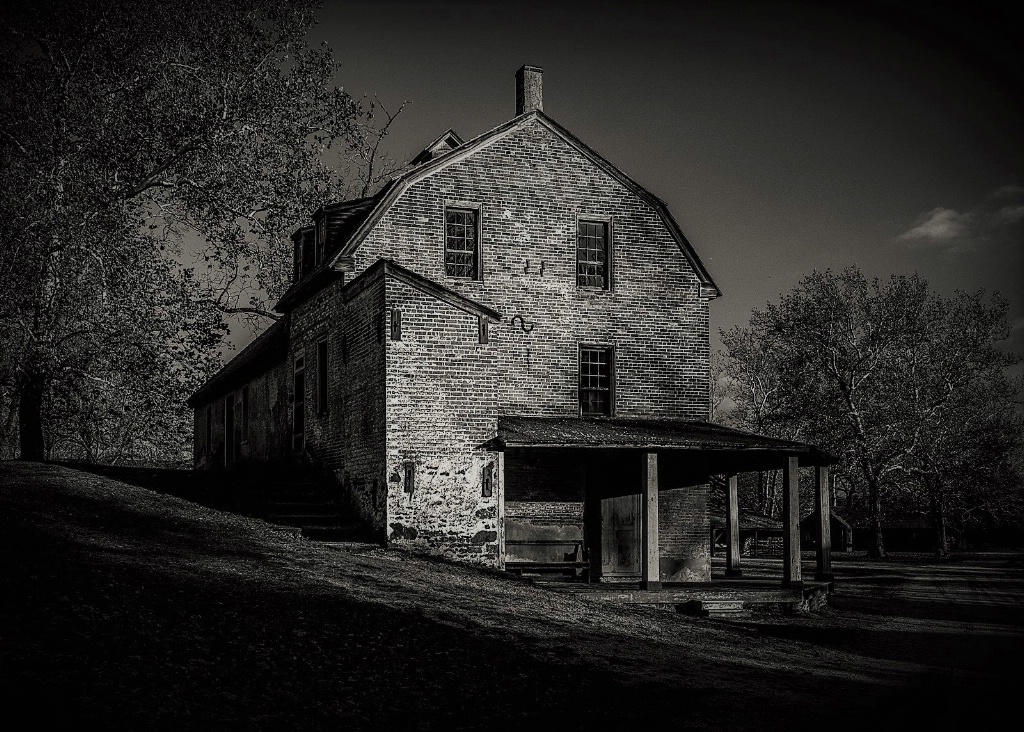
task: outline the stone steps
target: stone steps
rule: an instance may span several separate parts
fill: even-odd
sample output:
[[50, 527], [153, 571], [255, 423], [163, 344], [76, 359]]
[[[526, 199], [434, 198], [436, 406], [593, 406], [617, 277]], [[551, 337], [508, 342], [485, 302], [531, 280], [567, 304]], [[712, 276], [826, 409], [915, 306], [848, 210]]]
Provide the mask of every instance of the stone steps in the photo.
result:
[[742, 619], [751, 617], [751, 611], [746, 608], [742, 600], [711, 599], [707, 600], [693, 600], [677, 607], [680, 613], [720, 619]]

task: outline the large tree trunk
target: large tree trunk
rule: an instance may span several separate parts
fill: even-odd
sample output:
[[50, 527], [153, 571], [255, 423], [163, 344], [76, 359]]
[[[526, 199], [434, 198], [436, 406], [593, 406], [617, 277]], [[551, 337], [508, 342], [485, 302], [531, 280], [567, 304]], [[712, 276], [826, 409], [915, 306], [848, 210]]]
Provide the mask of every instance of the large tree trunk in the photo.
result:
[[18, 408], [19, 428], [20, 459], [39, 461], [44, 459], [44, 442], [42, 422], [42, 405], [45, 388], [45, 380], [41, 375], [29, 373], [24, 377], [19, 385], [18, 394], [19, 404]]
[[871, 542], [868, 548], [867, 557], [870, 559], [883, 561], [887, 559], [883, 538], [882, 527], [881, 497], [880, 488], [877, 480], [869, 475], [868, 480], [869, 504], [869, 517], [872, 534]]

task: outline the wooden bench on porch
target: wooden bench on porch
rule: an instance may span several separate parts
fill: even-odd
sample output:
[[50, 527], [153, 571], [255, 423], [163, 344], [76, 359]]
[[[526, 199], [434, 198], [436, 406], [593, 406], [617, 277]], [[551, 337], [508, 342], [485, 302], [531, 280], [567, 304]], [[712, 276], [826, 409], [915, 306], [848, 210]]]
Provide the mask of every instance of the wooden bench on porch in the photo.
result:
[[[519, 539], [506, 541], [506, 552], [513, 557], [505, 562], [505, 570], [521, 576], [524, 572], [552, 572], [571, 573], [573, 577], [579, 577], [589, 582], [590, 563], [582, 541], [547, 539]], [[547, 555], [546, 559], [529, 559], [517, 558], [524, 556], [535, 556], [539, 554]], [[568, 549], [562, 552], [561, 548]]]

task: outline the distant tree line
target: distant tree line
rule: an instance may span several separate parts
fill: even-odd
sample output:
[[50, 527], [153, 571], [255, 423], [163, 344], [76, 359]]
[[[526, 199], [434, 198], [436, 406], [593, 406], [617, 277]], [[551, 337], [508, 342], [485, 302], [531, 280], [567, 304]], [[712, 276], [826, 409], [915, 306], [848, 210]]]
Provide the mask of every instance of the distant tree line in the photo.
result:
[[74, 3], [46, 0], [0, 11], [0, 361], [0, 453], [31, 459], [58, 457], [111, 461], [180, 459], [189, 456], [192, 423], [185, 397], [217, 367], [228, 318], [270, 322], [272, 302], [290, 278], [291, 232], [322, 204], [378, 186], [395, 166], [379, 149], [394, 119], [377, 101], [366, 105], [338, 87], [332, 50], [307, 44], [317, 4], [308, 0], [84, 0]]
[[[723, 352], [716, 354], [711, 385], [717, 419], [755, 432], [813, 443], [838, 458], [832, 469], [842, 490], [844, 508], [867, 521], [873, 533], [869, 556], [885, 558], [884, 525], [888, 516], [927, 515], [934, 530], [936, 552], [944, 556], [950, 549], [950, 531], [1019, 526], [1024, 512], [1022, 445], [1024, 438], [1021, 379], [1011, 375], [1020, 358], [1000, 345], [1009, 335], [1006, 300], [980, 292], [940, 297], [921, 276], [894, 276], [885, 282], [865, 277], [855, 266], [840, 272], [813, 272], [778, 302], [753, 312], [749, 324], [722, 332]], [[778, 501], [778, 476], [761, 474], [746, 496], [761, 512], [772, 514]]]

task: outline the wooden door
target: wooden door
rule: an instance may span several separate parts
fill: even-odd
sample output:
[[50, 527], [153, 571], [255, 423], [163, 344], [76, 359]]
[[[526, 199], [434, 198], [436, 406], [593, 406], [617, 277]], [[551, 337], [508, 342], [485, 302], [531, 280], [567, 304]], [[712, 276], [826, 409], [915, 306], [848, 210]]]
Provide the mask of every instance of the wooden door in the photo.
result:
[[601, 577], [622, 578], [640, 576], [641, 566], [640, 498], [638, 494], [601, 498], [602, 545], [601, 550]]

